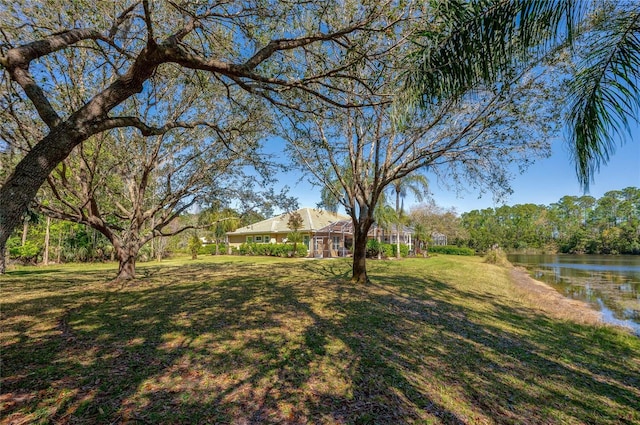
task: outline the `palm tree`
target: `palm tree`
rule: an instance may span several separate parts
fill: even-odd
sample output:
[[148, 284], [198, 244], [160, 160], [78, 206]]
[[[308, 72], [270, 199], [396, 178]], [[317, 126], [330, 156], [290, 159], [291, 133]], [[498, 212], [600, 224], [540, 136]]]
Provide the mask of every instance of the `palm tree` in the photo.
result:
[[[397, 221], [396, 211], [389, 205], [388, 205], [384, 196], [382, 196], [376, 207], [374, 211], [374, 217], [376, 225], [378, 229], [377, 234], [377, 240], [379, 244], [381, 242], [380, 237], [380, 230], [387, 232], [391, 229], [391, 224]], [[382, 251], [381, 246], [378, 252], [378, 259], [380, 259]]]
[[404, 200], [410, 190], [420, 203], [424, 198], [424, 197], [428, 192], [428, 182], [425, 176], [421, 174], [413, 174], [394, 181], [391, 186], [396, 196], [396, 205], [395, 209], [396, 221], [396, 240], [397, 245], [396, 254], [396, 258], [400, 259], [400, 232], [403, 225], [403, 213], [401, 205], [401, 199]]
[[571, 87], [572, 101], [570, 113], [570, 141], [573, 149], [578, 179], [585, 190], [589, 188], [594, 172], [598, 170], [601, 163], [606, 164], [610, 156], [615, 150], [615, 136], [620, 136], [624, 142], [625, 133], [631, 134], [630, 121], [638, 122], [640, 114], [640, 1], [616, 2], [610, 9], [599, 9], [588, 23], [593, 25], [581, 44], [579, 52], [584, 52], [578, 65], [578, 71]]
[[[429, 236], [426, 228], [423, 224], [418, 222], [413, 225], [414, 231], [415, 243], [416, 249], [416, 253], [420, 255], [422, 247], [422, 242], [429, 243]], [[428, 248], [427, 250], [425, 255], [428, 255]]]

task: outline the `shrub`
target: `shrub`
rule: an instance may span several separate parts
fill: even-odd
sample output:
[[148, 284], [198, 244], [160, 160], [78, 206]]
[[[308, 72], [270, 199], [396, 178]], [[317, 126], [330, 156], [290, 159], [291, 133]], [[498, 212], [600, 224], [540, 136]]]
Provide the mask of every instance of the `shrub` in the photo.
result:
[[382, 243], [384, 244], [381, 244], [381, 248], [383, 257], [388, 258], [394, 256], [394, 245], [386, 243]]
[[475, 251], [473, 249], [464, 247], [460, 247], [449, 245], [443, 246], [428, 246], [428, 253], [436, 253], [454, 255], [472, 256], [475, 255]]
[[[265, 244], [249, 243], [242, 243], [239, 248], [238, 251], [240, 255], [274, 256], [283, 257], [288, 257], [293, 251], [293, 245], [287, 243], [273, 244], [269, 243]], [[299, 243], [301, 244], [297, 244], [296, 255], [298, 257], [306, 257], [308, 252], [306, 245]]]
[[[201, 246], [199, 250], [198, 249], [198, 254], [207, 255], [215, 255], [216, 251], [216, 244], [214, 243], [212, 244], [208, 244]], [[218, 243], [218, 251], [221, 255], [226, 253], [226, 246], [224, 243], [220, 243], [219, 245]]]
[[366, 256], [370, 258], [374, 258], [378, 256], [378, 253], [383, 251], [382, 250], [381, 243], [374, 239], [370, 239], [367, 241], [366, 250]]
[[[409, 246], [405, 244], [401, 244], [400, 247], [400, 251], [401, 257], [407, 257], [409, 254]], [[391, 255], [395, 257], [397, 254], [397, 245], [393, 243], [392, 248], [392, 253]]]
[[199, 251], [202, 247], [202, 242], [195, 233], [189, 240], [188, 247], [188, 249], [191, 255], [192, 259], [196, 259]]
[[[385, 243], [381, 243], [374, 239], [369, 239], [367, 242], [367, 257], [374, 258], [378, 256], [378, 253], [380, 253], [382, 257], [387, 258], [396, 257], [396, 252], [397, 246], [394, 244]], [[409, 251], [409, 247], [407, 245], [401, 244], [400, 250], [401, 256], [405, 257], [408, 256]]]
[[21, 242], [18, 238], [15, 239], [11, 238], [7, 244], [7, 250], [9, 254], [10, 258], [25, 262], [36, 262], [37, 258], [41, 251], [41, 247], [37, 244], [31, 241], [27, 240], [24, 246], [21, 246]]
[[507, 256], [502, 249], [496, 248], [488, 251], [486, 255], [484, 260], [486, 263], [493, 264], [505, 267], [512, 267], [511, 263], [508, 261]]

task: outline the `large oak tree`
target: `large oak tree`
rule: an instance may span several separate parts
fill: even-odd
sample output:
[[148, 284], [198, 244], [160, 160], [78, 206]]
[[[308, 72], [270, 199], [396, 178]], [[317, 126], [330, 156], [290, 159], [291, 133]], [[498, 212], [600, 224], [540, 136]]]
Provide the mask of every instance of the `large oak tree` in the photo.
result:
[[[350, 79], [349, 66], [371, 53], [352, 49], [354, 39], [371, 30], [384, 30], [395, 20], [386, 4], [363, 5], [359, 3], [250, 1], [201, 3], [142, 0], [119, 2], [48, 2], [46, 9], [35, 2], [6, 4], [0, 10], [2, 21], [0, 64], [2, 68], [2, 106], [12, 117], [4, 124], [1, 149], [7, 150], [16, 134], [30, 134], [30, 147], [0, 187], [0, 251], [48, 175], [80, 144], [95, 135], [121, 128], [135, 128], [145, 137], [161, 135], [184, 124], [171, 121], [144, 121], [141, 116], [129, 113], [141, 99], [154, 98], [155, 78], [178, 71], [184, 78], [175, 78], [175, 84], [192, 84], [203, 78], [229, 92], [228, 102], [236, 102], [231, 89], [239, 88], [252, 95], [252, 102], [263, 102], [297, 110], [306, 108], [295, 99], [298, 92], [338, 107], [355, 106], [343, 102], [334, 81]], [[155, 106], [160, 111], [168, 107], [168, 103], [160, 103]], [[86, 89], [76, 92], [78, 85]]]

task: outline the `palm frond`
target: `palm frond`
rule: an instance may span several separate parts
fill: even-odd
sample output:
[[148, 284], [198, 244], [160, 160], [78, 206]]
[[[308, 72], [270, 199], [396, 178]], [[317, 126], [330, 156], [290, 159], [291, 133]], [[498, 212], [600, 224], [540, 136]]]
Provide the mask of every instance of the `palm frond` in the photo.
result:
[[599, 170], [600, 164], [607, 163], [611, 154], [615, 151], [617, 137], [624, 143], [626, 134], [630, 135], [630, 121], [638, 122], [640, 107], [640, 3], [632, 3], [630, 8], [617, 8], [615, 18], [602, 20], [603, 27], [596, 30], [586, 44], [587, 52], [571, 87], [572, 99], [570, 111], [570, 141], [572, 146], [578, 179], [584, 190], [588, 189], [595, 173]]
[[546, 1], [534, 0], [477, 0], [473, 1], [449, 0], [432, 3], [432, 13], [427, 22], [424, 30], [416, 34], [415, 40], [417, 48], [408, 58], [413, 65], [405, 76], [405, 88], [410, 97], [424, 107], [447, 99], [458, 98], [482, 84], [496, 81], [516, 64], [537, 57], [562, 40], [572, 37], [575, 26], [579, 20], [583, 9], [578, 2], [567, 0]]

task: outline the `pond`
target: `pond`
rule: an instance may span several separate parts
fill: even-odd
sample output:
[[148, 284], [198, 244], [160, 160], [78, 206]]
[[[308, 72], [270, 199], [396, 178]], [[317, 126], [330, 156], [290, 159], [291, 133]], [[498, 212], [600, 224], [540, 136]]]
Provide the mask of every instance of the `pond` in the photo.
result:
[[534, 278], [548, 284], [564, 295], [571, 298], [585, 301], [601, 312], [603, 321], [629, 327], [633, 329], [636, 334], [640, 336], [640, 256], [569, 255], [529, 255], [513, 254], [508, 256], [509, 261], [515, 265], [526, 267]]

